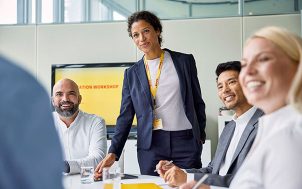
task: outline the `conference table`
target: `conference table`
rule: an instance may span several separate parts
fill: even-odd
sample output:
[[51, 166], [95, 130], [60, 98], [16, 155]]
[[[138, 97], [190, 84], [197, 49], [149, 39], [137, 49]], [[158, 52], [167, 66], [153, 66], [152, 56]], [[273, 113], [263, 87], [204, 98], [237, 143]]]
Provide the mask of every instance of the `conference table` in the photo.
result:
[[[78, 174], [74, 175], [65, 175], [63, 176], [63, 180], [64, 188], [67, 189], [101, 189], [103, 188], [103, 184], [102, 181], [94, 182], [90, 184], [82, 184], [81, 182], [80, 175]], [[154, 183], [158, 185], [160, 187], [164, 189], [172, 189], [172, 187], [170, 187], [166, 184], [162, 178], [155, 176], [141, 175], [137, 175], [138, 177], [138, 179], [127, 179], [121, 180], [121, 183], [125, 184], [144, 183]]]

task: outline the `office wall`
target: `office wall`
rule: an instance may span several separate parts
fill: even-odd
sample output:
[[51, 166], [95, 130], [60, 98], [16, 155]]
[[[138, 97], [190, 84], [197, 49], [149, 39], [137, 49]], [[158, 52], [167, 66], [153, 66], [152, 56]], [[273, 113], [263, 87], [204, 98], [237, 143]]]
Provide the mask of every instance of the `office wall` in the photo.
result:
[[[138, 60], [142, 55], [135, 47], [128, 35], [126, 29], [127, 26], [125, 22], [110, 23], [74, 24], [25, 26], [0, 26], [0, 53], [9, 57], [36, 76], [46, 89], [50, 92], [51, 74], [51, 64], [85, 63], [114, 62], [130, 62]], [[163, 33], [163, 47], [187, 53], [192, 53], [195, 58], [203, 97], [206, 103], [207, 123], [207, 138], [211, 139], [212, 149], [212, 156], [216, 148], [218, 135], [217, 122], [218, 108], [222, 105], [217, 96], [215, 77], [214, 71], [218, 63], [231, 60], [240, 60], [243, 42], [254, 30], [267, 25], [276, 25], [285, 27], [294, 32], [300, 34], [301, 26], [300, 15], [282, 15], [280, 16], [257, 16], [243, 18], [239, 17], [183, 20], [167, 20], [163, 21], [164, 30]]]
[[36, 68], [37, 64], [36, 59], [36, 29], [35, 25], [28, 25], [24, 26], [0, 26], [0, 53], [13, 60], [19, 64], [25, 69], [31, 73], [36, 76], [37, 72]]
[[277, 26], [284, 27], [295, 33], [300, 36], [301, 36], [301, 15], [296, 14], [294, 15], [286, 15], [266, 16], [260, 16], [244, 17], [243, 20], [243, 38], [244, 40], [248, 38], [251, 34], [260, 28], [271, 25]]

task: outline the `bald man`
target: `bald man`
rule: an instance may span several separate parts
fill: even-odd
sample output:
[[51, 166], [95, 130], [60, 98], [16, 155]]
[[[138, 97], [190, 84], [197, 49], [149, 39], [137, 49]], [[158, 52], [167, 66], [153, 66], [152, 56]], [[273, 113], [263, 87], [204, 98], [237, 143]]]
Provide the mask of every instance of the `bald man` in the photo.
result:
[[107, 142], [105, 121], [100, 117], [93, 114], [88, 114], [78, 109], [82, 99], [79, 90], [78, 85], [73, 81], [69, 79], [62, 79], [55, 84], [53, 88], [52, 104], [53, 104], [55, 111], [53, 114], [56, 128], [60, 138], [64, 154], [65, 164], [64, 173], [74, 174], [79, 173], [81, 166], [92, 166], [95, 168], [100, 161], [105, 157], [107, 148]]

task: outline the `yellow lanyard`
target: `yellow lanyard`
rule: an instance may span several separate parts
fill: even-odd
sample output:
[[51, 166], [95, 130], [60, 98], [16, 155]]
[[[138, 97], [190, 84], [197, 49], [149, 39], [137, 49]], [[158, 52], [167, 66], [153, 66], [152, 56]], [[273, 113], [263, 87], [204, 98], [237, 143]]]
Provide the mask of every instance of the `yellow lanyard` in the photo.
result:
[[160, 61], [156, 76], [156, 80], [155, 85], [153, 88], [150, 74], [150, 71], [146, 57], [144, 57], [145, 68], [146, 70], [148, 80], [150, 88], [151, 93], [153, 98], [153, 102], [154, 108], [155, 110], [155, 104], [156, 106], [155, 99], [155, 98], [157, 91], [159, 83], [159, 80], [163, 64], [164, 56], [164, 52], [162, 52], [160, 57]]

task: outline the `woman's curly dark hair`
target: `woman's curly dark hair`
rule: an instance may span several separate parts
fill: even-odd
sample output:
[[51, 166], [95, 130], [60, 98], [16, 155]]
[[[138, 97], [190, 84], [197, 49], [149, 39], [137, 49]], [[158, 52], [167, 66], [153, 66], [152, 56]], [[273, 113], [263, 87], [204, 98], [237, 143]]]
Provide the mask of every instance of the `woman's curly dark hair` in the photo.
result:
[[162, 26], [159, 18], [154, 14], [148, 11], [140, 11], [132, 14], [128, 19], [128, 27], [127, 31], [128, 31], [130, 37], [132, 37], [131, 28], [133, 23], [139, 21], [139, 20], [143, 20], [147, 22], [153, 27], [155, 31], [159, 31], [160, 33], [160, 35], [158, 37], [159, 44], [161, 45], [162, 41], [162, 35], [161, 37], [162, 30]]

